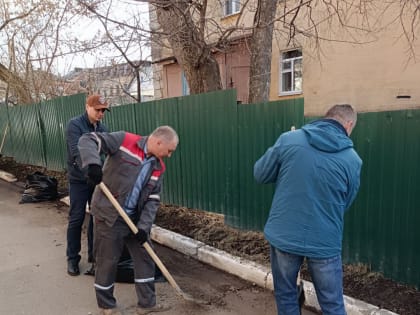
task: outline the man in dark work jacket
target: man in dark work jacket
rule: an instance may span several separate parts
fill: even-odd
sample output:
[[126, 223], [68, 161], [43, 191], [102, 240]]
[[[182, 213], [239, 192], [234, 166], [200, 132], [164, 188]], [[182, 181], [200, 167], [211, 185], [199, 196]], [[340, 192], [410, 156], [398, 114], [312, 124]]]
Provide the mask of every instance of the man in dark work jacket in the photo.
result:
[[[81, 234], [86, 212], [86, 204], [90, 204], [94, 188], [94, 185], [88, 184], [86, 176], [86, 170], [82, 169], [79, 151], [77, 146], [79, 139], [83, 134], [93, 132], [104, 132], [108, 131], [105, 125], [100, 122], [104, 116], [105, 111], [109, 111], [109, 106], [106, 100], [100, 95], [95, 94], [88, 97], [86, 103], [86, 109], [85, 113], [70, 120], [66, 129], [67, 157], [67, 170], [69, 185], [70, 206], [67, 233], [67, 247], [66, 251], [67, 259], [67, 271], [69, 275], [76, 276], [80, 274], [79, 266], [81, 245]], [[92, 263], [91, 268], [86, 273], [91, 275], [94, 271], [93, 238], [93, 219], [90, 214], [88, 229], [88, 262]]]

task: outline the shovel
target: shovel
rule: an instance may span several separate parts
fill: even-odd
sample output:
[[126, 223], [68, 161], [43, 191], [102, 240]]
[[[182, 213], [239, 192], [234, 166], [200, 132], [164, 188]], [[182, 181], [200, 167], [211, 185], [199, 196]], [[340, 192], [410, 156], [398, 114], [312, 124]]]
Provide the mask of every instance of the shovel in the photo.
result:
[[[143, 245], [146, 250], [156, 264], [160, 269], [169, 282], [175, 290], [177, 294], [183, 298], [187, 301], [193, 302], [199, 304], [208, 304], [208, 302], [196, 299], [182, 291], [160, 259], [155, 253], [149, 244], [146, 241]], [[102, 182], [98, 184], [98, 185], [102, 191], [107, 197], [116, 209], [121, 217], [122, 217], [133, 233], [136, 234], [138, 233], [138, 229], [134, 223], [131, 220], [115, 198], [104, 183]]]
[[305, 297], [304, 284], [302, 280], [300, 274], [300, 270], [298, 273], [297, 281], [298, 299], [299, 306], [300, 310], [300, 314], [302, 314], [302, 309], [304, 305], [305, 301]]

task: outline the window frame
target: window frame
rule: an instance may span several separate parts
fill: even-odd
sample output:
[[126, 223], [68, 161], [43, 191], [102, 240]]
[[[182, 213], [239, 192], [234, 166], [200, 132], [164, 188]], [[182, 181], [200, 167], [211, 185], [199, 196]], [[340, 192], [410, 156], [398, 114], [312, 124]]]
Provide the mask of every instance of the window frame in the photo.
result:
[[[279, 79], [279, 96], [295, 95], [302, 94], [303, 92], [303, 85], [300, 90], [284, 91], [282, 90], [283, 86], [283, 76], [286, 72], [291, 74], [291, 82], [294, 82], [295, 78], [295, 62], [298, 60], [302, 61], [301, 62], [301, 67], [303, 68], [303, 55], [301, 47], [288, 50], [280, 52]], [[300, 55], [301, 56], [284, 59], [284, 54], [285, 54], [292, 51], [300, 51]], [[286, 62], [290, 62], [291, 66], [289, 70], [284, 70], [283, 67]], [[303, 84], [303, 69], [301, 71], [301, 78]]]
[[183, 70], [181, 73], [182, 90], [182, 96], [185, 96], [190, 95], [190, 91], [187, 79], [186, 78], [185, 73]]
[[[226, 17], [237, 14], [240, 12], [241, 5], [240, 0], [224, 0], [223, 5], [223, 17]], [[237, 4], [237, 9], [235, 12], [235, 8]], [[228, 13], [228, 9], [230, 9], [230, 13]]]

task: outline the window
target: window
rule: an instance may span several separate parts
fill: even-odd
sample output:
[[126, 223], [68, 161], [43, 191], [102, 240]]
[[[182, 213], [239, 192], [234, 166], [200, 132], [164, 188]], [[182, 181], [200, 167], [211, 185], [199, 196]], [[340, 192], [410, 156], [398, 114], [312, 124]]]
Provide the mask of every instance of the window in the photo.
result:
[[302, 92], [302, 52], [299, 48], [299, 50], [293, 50], [282, 53], [281, 63], [280, 67], [281, 67], [280, 91], [280, 95], [298, 94]]
[[80, 87], [85, 88], [87, 87], [87, 81], [86, 80], [82, 80], [79, 82], [80, 86]]
[[181, 79], [182, 83], [182, 94], [183, 96], [191, 94], [190, 93], [190, 92], [187, 80], [184, 72], [182, 71]]
[[234, 14], [240, 11], [240, 0], [225, 0], [224, 3], [224, 15], [226, 16]]

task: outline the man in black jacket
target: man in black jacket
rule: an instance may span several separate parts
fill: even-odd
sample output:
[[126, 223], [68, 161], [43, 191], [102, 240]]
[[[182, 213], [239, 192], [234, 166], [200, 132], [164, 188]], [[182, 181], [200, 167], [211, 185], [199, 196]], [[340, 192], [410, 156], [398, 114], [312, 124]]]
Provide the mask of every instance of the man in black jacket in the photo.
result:
[[[67, 247], [66, 251], [67, 259], [67, 271], [69, 275], [76, 276], [80, 274], [79, 266], [81, 245], [81, 236], [82, 228], [86, 213], [86, 205], [89, 204], [93, 194], [94, 186], [88, 183], [86, 177], [86, 170], [82, 168], [79, 151], [77, 146], [79, 139], [83, 134], [93, 132], [104, 132], [109, 130], [100, 122], [104, 116], [105, 111], [109, 111], [109, 106], [105, 99], [100, 95], [94, 94], [87, 98], [85, 113], [71, 119], [68, 124], [66, 130], [67, 156], [67, 172], [69, 184], [69, 193], [70, 201], [69, 218], [67, 232]], [[93, 264], [86, 274], [92, 274], [94, 270], [93, 239], [93, 220], [90, 214], [88, 229], [88, 262]]]

